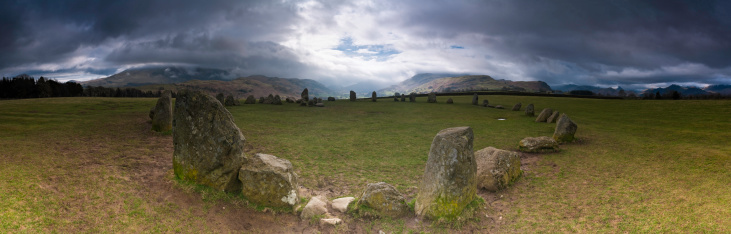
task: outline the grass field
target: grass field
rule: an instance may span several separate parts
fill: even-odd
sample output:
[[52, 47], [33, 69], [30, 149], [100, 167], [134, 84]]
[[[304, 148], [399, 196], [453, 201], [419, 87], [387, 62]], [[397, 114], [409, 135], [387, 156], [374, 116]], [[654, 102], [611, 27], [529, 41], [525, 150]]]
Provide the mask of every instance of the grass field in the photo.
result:
[[[358, 197], [367, 183], [383, 181], [394, 185], [410, 199], [414, 197], [426, 160], [432, 138], [441, 129], [458, 126], [472, 126], [475, 135], [474, 150], [490, 146], [516, 151], [518, 140], [528, 136], [551, 135], [555, 124], [534, 123], [532, 118], [509, 110], [516, 102], [535, 103], [537, 113], [546, 106], [566, 114], [579, 125], [577, 142], [561, 146], [561, 152], [541, 155], [523, 155], [524, 176], [509, 189], [496, 193], [480, 192], [487, 204], [471, 220], [458, 227], [463, 231], [535, 232], [731, 232], [731, 126], [731, 100], [677, 101], [602, 100], [546, 97], [486, 96], [492, 105], [504, 105], [506, 111], [469, 105], [472, 96], [458, 96], [453, 105], [444, 104], [446, 97], [440, 97], [437, 104], [425, 103], [425, 97], [418, 98], [416, 103], [396, 103], [389, 99], [381, 99], [377, 102], [326, 102], [327, 108], [307, 108], [294, 105], [248, 105], [229, 108], [246, 138], [247, 154], [266, 153], [289, 159], [293, 164], [302, 184], [313, 194], [324, 193], [332, 198], [351, 195]], [[256, 211], [238, 197], [179, 182], [171, 174], [172, 136], [150, 132], [147, 112], [156, 99], [91, 98], [0, 100], [0, 230], [25, 232], [52, 231], [122, 232], [139, 231], [225, 232], [229, 231], [270, 232], [376, 232], [382, 230], [393, 232], [452, 232], [457, 230], [408, 218], [372, 222], [346, 217], [346, 224], [333, 229], [313, 226], [291, 214]]]

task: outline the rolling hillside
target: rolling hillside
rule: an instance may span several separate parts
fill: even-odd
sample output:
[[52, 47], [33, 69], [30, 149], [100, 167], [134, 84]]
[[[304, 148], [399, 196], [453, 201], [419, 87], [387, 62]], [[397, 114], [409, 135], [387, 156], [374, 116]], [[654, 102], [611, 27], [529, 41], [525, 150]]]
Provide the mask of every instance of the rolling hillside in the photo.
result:
[[440, 92], [453, 92], [462, 91], [483, 90], [508, 91], [541, 92], [551, 91], [551, 87], [543, 81], [522, 81], [496, 80], [489, 76], [485, 75], [465, 75], [453, 77], [436, 74], [419, 74], [401, 83], [379, 91], [383, 95], [392, 95], [396, 92], [405, 93], [409, 93], [413, 92], [417, 93]]
[[153, 68], [129, 69], [105, 78], [92, 80], [80, 83], [83, 85], [90, 86], [117, 87], [134, 87], [155, 84], [165, 84], [180, 83], [192, 80], [229, 80], [236, 77], [226, 70], [205, 68], [164, 67], [155, 67]]

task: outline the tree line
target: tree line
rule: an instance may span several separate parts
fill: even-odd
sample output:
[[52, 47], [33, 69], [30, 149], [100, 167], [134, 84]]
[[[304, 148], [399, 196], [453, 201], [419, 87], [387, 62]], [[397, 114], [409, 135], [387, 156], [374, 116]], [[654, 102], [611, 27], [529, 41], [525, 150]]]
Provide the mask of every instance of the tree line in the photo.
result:
[[98, 86], [96, 87], [84, 87], [76, 82], [70, 81], [63, 83], [43, 77], [36, 79], [32, 77], [23, 75], [12, 78], [4, 77], [0, 81], [0, 99], [42, 98], [51, 97], [78, 97], [82, 96], [89, 97], [159, 97], [162, 93], [161, 89], [155, 92], [151, 91], [143, 91], [133, 88], [111, 88]]

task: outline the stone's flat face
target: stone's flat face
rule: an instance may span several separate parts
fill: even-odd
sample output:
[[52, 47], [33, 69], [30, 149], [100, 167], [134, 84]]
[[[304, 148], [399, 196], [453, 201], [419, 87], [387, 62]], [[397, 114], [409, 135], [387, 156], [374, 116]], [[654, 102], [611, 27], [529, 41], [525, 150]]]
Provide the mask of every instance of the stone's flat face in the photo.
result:
[[557, 141], [550, 137], [544, 136], [539, 137], [527, 137], [519, 142], [519, 150], [525, 152], [532, 152], [536, 153], [549, 152], [555, 152], [559, 150], [559, 146]]
[[173, 142], [174, 146], [173, 167], [175, 174], [180, 179], [227, 192], [240, 192], [241, 184], [237, 176], [242, 164], [249, 162], [244, 153], [245, 138], [235, 124], [232, 116], [224, 106], [214, 98], [198, 91], [183, 91], [178, 94], [175, 104], [173, 127]]
[[415, 102], [416, 94], [413, 92], [409, 94], [409, 102]]
[[534, 116], [534, 106], [533, 104], [529, 104], [526, 108], [525, 113], [527, 116], [532, 116], [530, 117]]
[[547, 118], [546, 122], [549, 123], [555, 123], [557, 120], [559, 116], [559, 111], [553, 111], [553, 113]]
[[171, 94], [171, 90], [165, 90], [162, 94], [158, 100], [155, 107], [151, 110], [152, 126], [152, 131], [162, 132], [166, 132], [172, 130], [173, 118], [173, 110]]
[[415, 210], [417, 215], [429, 218], [448, 217], [457, 217], [467, 205], [475, 199], [476, 193], [476, 175], [477, 167], [473, 152], [473, 133], [471, 127], [457, 127], [442, 130], [437, 134], [432, 142], [424, 174], [416, 198]]
[[521, 109], [522, 105], [522, 103], [518, 103], [514, 105], [512, 109], [512, 111], [519, 111]]
[[372, 97], [371, 98], [373, 102], [376, 102], [377, 100], [377, 94], [374, 90], [372, 93]]
[[312, 197], [303, 209], [300, 215], [301, 219], [306, 220], [308, 220], [318, 215], [323, 215], [327, 214], [327, 204], [326, 201], [328, 200], [323, 197]]
[[353, 197], [344, 197], [342, 198], [338, 198], [333, 200], [331, 205], [334, 210], [341, 212], [346, 212], [347, 210], [348, 205], [356, 199]]
[[349, 97], [350, 101], [356, 101], [356, 94], [355, 92], [351, 90], [349, 94]]
[[562, 114], [557, 123], [553, 137], [558, 143], [570, 142], [574, 141], [576, 131], [578, 127], [566, 114]]
[[405, 215], [410, 211], [406, 204], [404, 196], [396, 190], [393, 186], [383, 182], [379, 182], [368, 184], [366, 189], [363, 193], [358, 201], [358, 207], [364, 206], [373, 210], [376, 214], [364, 214], [367, 215], [398, 217]]
[[430, 103], [435, 103], [437, 102], [436, 95], [434, 92], [432, 92], [428, 94], [428, 97], [427, 102]]
[[309, 93], [307, 88], [306, 88], [302, 91], [301, 95], [301, 99], [303, 99], [305, 101], [309, 101]]
[[474, 153], [477, 164], [477, 184], [479, 188], [483, 188], [491, 192], [495, 192], [506, 188], [523, 173], [520, 169], [521, 163], [519, 153], [505, 150], [497, 149], [493, 147], [488, 147]]
[[535, 122], [546, 122], [548, 118], [553, 112], [553, 110], [549, 108], [544, 108], [536, 119]]
[[479, 99], [478, 95], [476, 92], [473, 96], [472, 101], [472, 105], [479, 105], [478, 101]]
[[298, 178], [292, 167], [292, 164], [287, 160], [271, 155], [259, 153], [250, 159], [248, 163], [243, 165], [239, 171], [238, 178], [242, 184], [242, 193], [250, 202], [271, 207], [291, 208], [297, 204], [298, 200], [297, 192], [298, 182]]

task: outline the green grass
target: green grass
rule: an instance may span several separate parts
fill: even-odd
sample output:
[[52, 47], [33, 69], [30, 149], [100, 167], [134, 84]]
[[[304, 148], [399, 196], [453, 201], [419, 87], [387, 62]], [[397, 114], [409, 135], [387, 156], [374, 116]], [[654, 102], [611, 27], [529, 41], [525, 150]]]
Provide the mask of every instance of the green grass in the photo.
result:
[[[458, 228], [471, 231], [478, 227], [500, 232], [729, 232], [731, 227], [731, 143], [731, 100], [649, 100], [602, 100], [546, 97], [486, 96], [492, 105], [503, 105], [508, 109], [500, 110], [469, 105], [472, 96], [457, 96], [453, 105], [444, 104], [447, 97], [438, 97], [439, 104], [428, 104], [423, 96], [414, 104], [381, 99], [376, 102], [326, 101], [326, 108], [312, 108], [293, 105], [246, 105], [228, 107], [247, 140], [247, 154], [266, 153], [290, 160], [305, 187], [315, 190], [333, 189], [340, 195], [359, 196], [367, 183], [383, 181], [394, 185], [410, 199], [417, 190], [433, 137], [440, 129], [469, 125], [474, 131], [474, 151], [490, 146], [516, 151], [518, 141], [524, 137], [551, 135], [555, 124], [534, 123], [533, 118], [508, 110], [517, 102], [536, 104], [536, 113], [547, 107], [565, 113], [578, 124], [578, 142], [561, 146], [561, 152], [542, 155], [511, 188], [494, 194], [495, 199], [485, 199], [484, 209]], [[172, 155], [172, 146], [160, 150], [160, 142], [172, 136], [146, 131], [144, 122], [155, 99], [96, 98], [52, 98], [54, 99], [0, 100], [0, 229], [15, 232], [135, 231], [160, 232], [180, 231], [191, 232], [220, 230], [199, 216], [197, 209], [208, 210], [220, 203], [248, 208], [234, 197], [182, 184], [177, 186], [182, 193], [200, 194], [203, 207], [189, 206], [174, 202], [153, 200], [135, 179], [136, 168], [150, 155]], [[388, 220], [373, 224], [357, 222], [361, 230], [390, 230], [400, 232], [449, 232], [440, 227], [400, 220]], [[493, 217], [503, 217], [492, 223]]]

